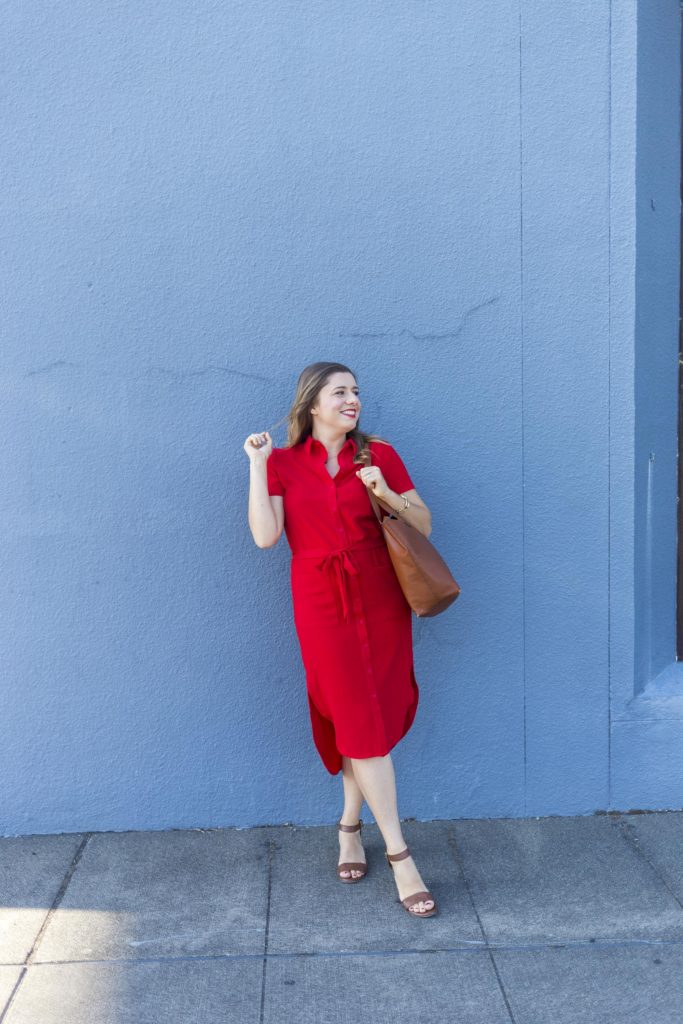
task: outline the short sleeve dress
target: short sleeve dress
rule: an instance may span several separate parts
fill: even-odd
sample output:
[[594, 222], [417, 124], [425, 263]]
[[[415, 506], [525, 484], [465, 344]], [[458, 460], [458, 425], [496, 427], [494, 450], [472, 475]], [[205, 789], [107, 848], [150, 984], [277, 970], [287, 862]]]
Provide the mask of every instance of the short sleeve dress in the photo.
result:
[[[325, 467], [328, 454], [324, 445], [309, 433], [305, 440], [291, 447], [273, 449], [267, 461], [268, 493], [284, 497], [284, 528], [291, 551], [290, 574], [294, 622], [306, 675], [306, 687], [314, 743], [325, 767], [333, 775], [342, 769], [342, 756], [364, 758], [386, 755], [410, 729], [416, 713], [420, 691], [414, 673], [412, 641], [412, 613], [393, 569], [382, 530], [373, 509], [366, 486], [356, 474], [362, 464], [352, 462], [357, 451], [355, 441], [349, 435], [338, 456], [339, 469], [333, 478]], [[388, 486], [399, 494], [415, 486], [398, 452], [388, 442], [370, 441], [372, 463], [380, 467]]]

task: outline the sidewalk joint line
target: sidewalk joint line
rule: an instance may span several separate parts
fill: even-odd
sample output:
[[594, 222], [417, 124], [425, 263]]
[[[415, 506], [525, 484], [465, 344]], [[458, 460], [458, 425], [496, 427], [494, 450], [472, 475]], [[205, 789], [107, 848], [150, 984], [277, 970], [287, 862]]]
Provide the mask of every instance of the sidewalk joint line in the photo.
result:
[[75, 852], [53, 901], [34, 940], [33, 944], [25, 961], [26, 966], [31, 966], [40, 943], [49, 923], [62, 901], [78, 864], [93, 833], [85, 833], [81, 842]]
[[[28, 966], [32, 968], [77, 965], [92, 965], [133, 966], [152, 963], [173, 963], [197, 961], [227, 961], [275, 959], [313, 959], [356, 957], [395, 957], [407, 955], [428, 955], [446, 953], [461, 954], [500, 952], [541, 952], [547, 950], [596, 949], [650, 947], [683, 947], [683, 938], [663, 939], [650, 938], [636, 939], [601, 939], [592, 936], [586, 939], [550, 940], [546, 942], [487, 943], [476, 940], [461, 940], [462, 945], [418, 948], [409, 947], [401, 948], [340, 950], [336, 951], [304, 951], [236, 953], [192, 954], [173, 956], [152, 956], [141, 958], [114, 958], [37, 961]], [[9, 963], [0, 966], [19, 966]]]
[[639, 837], [632, 832], [636, 827], [620, 815], [616, 818], [610, 818], [611, 823], [618, 831], [627, 843], [635, 852], [648, 866], [666, 889], [677, 904], [683, 911], [683, 904], [672, 885], [667, 878], [641, 848], [639, 842]]
[[274, 838], [268, 838], [268, 861], [267, 894], [264, 946], [262, 958], [262, 972], [260, 1001], [259, 1024], [263, 1024], [265, 1003], [266, 982], [268, 955], [268, 948], [270, 917], [272, 882], [272, 874], [275, 843]]
[[447, 842], [452, 848], [458, 869], [463, 880], [472, 911], [474, 915], [483, 938], [482, 948], [486, 949], [489, 955], [489, 959], [502, 998], [509, 1017], [512, 1024], [516, 1024], [515, 1018], [499, 973], [498, 967], [492, 953], [485, 927], [482, 921], [472, 894], [469, 882], [459, 850], [455, 831], [455, 827], [452, 823], [446, 829]]
[[62, 900], [72, 876], [93, 833], [88, 831], [83, 837], [73, 856], [58, 890], [43, 920], [42, 924], [35, 937], [31, 947], [25, 959], [18, 977], [0, 1014], [0, 1024], [4, 1022], [9, 1011], [13, 1004], [29, 968], [34, 965], [34, 957], [40, 942], [49, 922]]

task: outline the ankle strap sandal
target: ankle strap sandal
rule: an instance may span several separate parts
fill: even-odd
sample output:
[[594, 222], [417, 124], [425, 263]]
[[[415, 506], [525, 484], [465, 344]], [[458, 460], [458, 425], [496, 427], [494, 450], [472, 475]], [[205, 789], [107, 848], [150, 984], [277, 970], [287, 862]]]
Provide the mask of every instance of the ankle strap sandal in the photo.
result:
[[[423, 890], [412, 894], [400, 901], [405, 909], [409, 913], [414, 917], [428, 917], [437, 913], [437, 906], [433, 896], [429, 891]], [[388, 854], [385, 850], [385, 856], [390, 867], [393, 872], [393, 866], [392, 861], [398, 861], [411, 856], [409, 848], [408, 847], [396, 854]], [[433, 902], [433, 907], [422, 912], [410, 909], [421, 901], [425, 902], [429, 900]]]
[[[343, 862], [337, 866], [337, 873], [340, 880], [345, 883], [355, 883], [360, 881], [367, 875], [367, 863], [363, 862]], [[348, 832], [360, 832], [362, 828], [362, 821], [360, 818], [358, 823], [352, 826], [343, 824], [339, 821], [338, 827], [341, 831]], [[359, 871], [363, 873], [356, 877], [350, 876], [344, 878], [341, 874], [342, 870], [351, 872], [351, 870]]]

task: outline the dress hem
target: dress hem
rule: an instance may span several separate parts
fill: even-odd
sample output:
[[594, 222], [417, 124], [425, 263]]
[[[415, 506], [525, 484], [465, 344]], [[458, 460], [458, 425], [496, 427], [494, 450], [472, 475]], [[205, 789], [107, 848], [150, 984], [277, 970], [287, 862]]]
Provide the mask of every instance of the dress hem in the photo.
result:
[[[342, 769], [342, 756], [358, 759], [367, 759], [373, 757], [384, 757], [403, 739], [410, 729], [414, 721], [417, 711], [420, 693], [415, 675], [414, 664], [411, 668], [411, 680], [414, 691], [414, 699], [408, 708], [401, 733], [386, 749], [379, 753], [348, 754], [339, 750], [335, 742], [335, 752], [330, 756], [325, 756], [317, 742], [315, 730], [313, 734], [314, 744], [324, 766], [330, 775], [337, 775]], [[314, 712], [325, 722], [334, 734], [334, 722], [322, 714], [309, 693], [308, 697], [312, 721]]]

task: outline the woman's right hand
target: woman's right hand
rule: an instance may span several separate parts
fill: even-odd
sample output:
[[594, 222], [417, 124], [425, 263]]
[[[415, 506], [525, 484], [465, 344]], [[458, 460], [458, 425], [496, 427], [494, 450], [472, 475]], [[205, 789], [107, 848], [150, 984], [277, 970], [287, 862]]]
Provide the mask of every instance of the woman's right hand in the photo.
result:
[[243, 447], [249, 458], [252, 462], [261, 459], [267, 460], [272, 451], [273, 445], [272, 439], [269, 432], [265, 431], [260, 433], [254, 433], [249, 435], [246, 440]]

